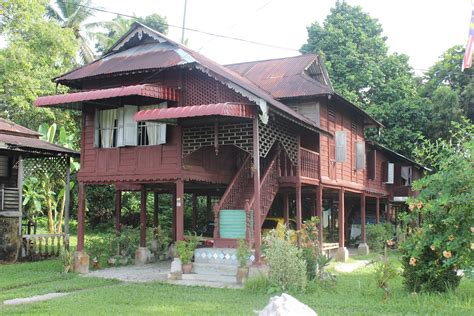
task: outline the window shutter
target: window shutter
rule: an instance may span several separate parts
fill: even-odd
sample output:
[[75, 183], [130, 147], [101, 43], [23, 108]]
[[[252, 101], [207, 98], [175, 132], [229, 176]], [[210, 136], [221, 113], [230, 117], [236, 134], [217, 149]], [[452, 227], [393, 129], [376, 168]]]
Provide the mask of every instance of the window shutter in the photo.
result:
[[387, 184], [393, 184], [394, 182], [394, 163], [386, 162], [385, 162], [382, 164], [383, 168], [383, 182]]
[[99, 139], [100, 129], [99, 131], [100, 125], [99, 116], [99, 112], [96, 108], [94, 115], [94, 147], [100, 147]]
[[9, 177], [10, 175], [10, 160], [8, 156], [2, 156], [4, 155], [0, 156], [0, 177]]
[[132, 118], [137, 111], [138, 107], [131, 105], [125, 105], [123, 108], [123, 146], [137, 146], [138, 136], [138, 126], [137, 122]]
[[124, 108], [120, 107], [121, 108], [117, 108], [117, 147], [123, 147], [124, 145]]
[[336, 151], [335, 156], [336, 162], [345, 162], [346, 158], [346, 132], [344, 131], [336, 131], [335, 139], [336, 147]]
[[356, 170], [360, 170], [365, 168], [365, 142], [356, 142]]
[[367, 159], [367, 178], [370, 180], [374, 180], [376, 176], [376, 150], [372, 150], [368, 152]]

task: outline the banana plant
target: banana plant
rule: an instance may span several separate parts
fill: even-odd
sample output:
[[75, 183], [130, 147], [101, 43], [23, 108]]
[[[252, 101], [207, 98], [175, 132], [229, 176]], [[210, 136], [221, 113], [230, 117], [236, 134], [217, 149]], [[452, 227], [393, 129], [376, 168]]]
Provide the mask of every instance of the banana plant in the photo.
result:
[[30, 177], [25, 179], [23, 186], [23, 197], [24, 197], [22, 205], [24, 206], [27, 211], [28, 216], [30, 221], [34, 222], [36, 221], [36, 217], [43, 214], [42, 209], [42, 202], [45, 198], [42, 191], [40, 181], [35, 177]]

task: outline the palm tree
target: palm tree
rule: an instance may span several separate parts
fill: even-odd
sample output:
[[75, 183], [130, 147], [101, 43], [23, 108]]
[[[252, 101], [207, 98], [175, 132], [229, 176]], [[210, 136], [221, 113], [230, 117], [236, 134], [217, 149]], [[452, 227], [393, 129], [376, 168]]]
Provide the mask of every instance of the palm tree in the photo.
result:
[[102, 30], [92, 33], [92, 36], [97, 40], [96, 48], [98, 52], [103, 53], [107, 51], [120, 37], [128, 31], [131, 25], [136, 19], [130, 19], [119, 16], [109, 21], [99, 22], [95, 24], [95, 27], [99, 28]]
[[89, 33], [82, 27], [88, 28], [84, 23], [88, 18], [94, 15], [94, 10], [90, 8], [92, 3], [91, 0], [55, 0], [53, 5], [49, 4], [47, 7], [47, 13], [50, 18], [58, 20], [63, 28], [68, 28], [72, 29], [80, 44], [79, 56], [82, 63], [89, 63], [95, 59], [95, 54], [89, 43]]

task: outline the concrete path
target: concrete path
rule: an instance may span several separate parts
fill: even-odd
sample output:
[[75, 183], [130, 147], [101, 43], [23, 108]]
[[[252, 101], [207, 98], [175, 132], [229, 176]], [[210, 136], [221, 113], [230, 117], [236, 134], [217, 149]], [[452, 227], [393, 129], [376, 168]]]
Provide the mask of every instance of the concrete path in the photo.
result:
[[19, 298], [7, 300], [2, 303], [5, 305], [17, 305], [33, 303], [44, 301], [47, 301], [52, 299], [66, 296], [70, 294], [71, 293], [48, 293], [48, 294], [32, 296], [32, 297], [23, 298]]
[[345, 263], [340, 262], [336, 263], [334, 270], [338, 272], [349, 273], [350, 273], [358, 269], [366, 266], [370, 261], [366, 260], [356, 260], [355, 262], [351, 262]]
[[113, 268], [107, 268], [99, 270], [91, 271], [90, 273], [82, 275], [85, 277], [96, 277], [108, 279], [115, 279], [126, 282], [137, 282], [141, 283], [145, 282], [162, 281], [167, 280], [167, 276], [170, 271], [170, 261], [160, 261], [160, 262], [142, 265], [142, 266], [137, 265], [133, 265], [121, 267]]

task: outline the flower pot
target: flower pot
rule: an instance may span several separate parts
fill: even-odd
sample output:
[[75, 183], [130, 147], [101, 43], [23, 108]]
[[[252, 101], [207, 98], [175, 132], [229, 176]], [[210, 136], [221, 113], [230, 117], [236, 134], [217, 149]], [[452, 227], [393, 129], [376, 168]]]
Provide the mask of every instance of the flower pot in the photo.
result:
[[184, 274], [188, 274], [191, 273], [192, 269], [192, 263], [185, 263], [187, 264], [182, 264], [182, 269]]
[[237, 269], [236, 280], [237, 284], [242, 284], [244, 279], [246, 279], [248, 276], [249, 271], [248, 267], [240, 267]]

